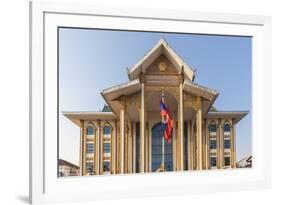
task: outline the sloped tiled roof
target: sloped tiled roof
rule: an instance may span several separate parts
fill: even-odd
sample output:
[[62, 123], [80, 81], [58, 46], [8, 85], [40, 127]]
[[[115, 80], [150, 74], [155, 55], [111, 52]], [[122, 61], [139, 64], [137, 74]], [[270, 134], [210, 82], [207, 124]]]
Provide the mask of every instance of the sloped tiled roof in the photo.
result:
[[102, 110], [102, 112], [112, 112], [112, 108], [111, 110], [110, 106], [106, 105], [105, 104]]
[[58, 165], [64, 166], [62, 165], [67, 166], [74, 168], [79, 169], [79, 166], [73, 164], [65, 160], [61, 159], [58, 160]]

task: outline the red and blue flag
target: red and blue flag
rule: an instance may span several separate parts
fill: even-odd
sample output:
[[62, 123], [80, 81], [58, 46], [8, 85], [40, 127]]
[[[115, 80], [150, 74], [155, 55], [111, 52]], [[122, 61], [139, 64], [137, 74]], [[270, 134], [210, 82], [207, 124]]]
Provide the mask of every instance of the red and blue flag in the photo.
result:
[[166, 106], [162, 100], [160, 102], [160, 114], [162, 118], [162, 122], [164, 126], [164, 138], [169, 142], [170, 142], [173, 129], [173, 122], [170, 111], [167, 106]]

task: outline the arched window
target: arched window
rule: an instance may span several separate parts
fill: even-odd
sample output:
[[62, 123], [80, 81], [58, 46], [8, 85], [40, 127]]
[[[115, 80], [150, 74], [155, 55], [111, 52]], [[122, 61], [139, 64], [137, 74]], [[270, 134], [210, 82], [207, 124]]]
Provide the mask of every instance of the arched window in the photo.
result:
[[216, 132], [217, 129], [215, 124], [210, 124], [209, 127], [209, 132]]
[[111, 130], [110, 125], [109, 127], [108, 125], [104, 127], [103, 132], [105, 135], [110, 134], [110, 128]]
[[94, 128], [92, 126], [88, 126], [90, 127], [87, 127], [87, 135], [93, 135], [94, 133]]
[[230, 125], [229, 124], [225, 124], [224, 127], [224, 132], [230, 132]]

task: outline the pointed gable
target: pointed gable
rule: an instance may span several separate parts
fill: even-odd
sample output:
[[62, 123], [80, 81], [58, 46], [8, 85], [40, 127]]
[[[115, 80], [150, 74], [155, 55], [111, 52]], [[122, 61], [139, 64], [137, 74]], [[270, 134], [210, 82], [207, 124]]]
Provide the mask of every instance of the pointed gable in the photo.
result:
[[182, 59], [168, 44], [162, 37], [158, 42], [142, 59], [129, 70], [128, 71], [128, 76], [130, 80], [134, 80], [138, 78], [141, 72], [146, 73], [147, 69], [160, 57], [162, 56], [166, 58], [173, 66], [176, 70], [177, 73], [183, 72], [185, 78], [191, 81], [193, 81], [194, 77], [194, 72], [190, 67], [190, 66], [185, 63]]

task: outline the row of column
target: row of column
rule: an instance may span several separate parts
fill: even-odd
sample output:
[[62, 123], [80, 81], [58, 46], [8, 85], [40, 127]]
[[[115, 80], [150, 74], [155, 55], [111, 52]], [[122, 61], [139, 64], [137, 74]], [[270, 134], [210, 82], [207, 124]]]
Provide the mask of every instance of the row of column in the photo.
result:
[[[121, 109], [120, 116], [120, 122], [119, 126], [116, 119], [111, 131], [110, 171], [112, 174], [121, 173], [135, 173], [137, 161], [136, 158], [136, 122], [131, 122], [125, 119], [125, 109]], [[193, 170], [210, 169], [210, 164], [209, 132], [208, 127], [209, 123], [205, 119], [202, 124], [201, 113], [202, 112], [199, 108], [199, 112], [196, 113], [195, 119], [187, 122], [187, 146], [185, 149], [187, 149], [187, 170]], [[140, 173], [147, 172], [150, 170], [151, 158], [151, 137], [149, 137], [149, 132], [147, 123], [144, 123], [145, 127], [145, 135], [142, 136], [144, 140], [142, 143], [140, 135], [140, 161], [139, 163]], [[103, 174], [103, 153], [102, 149], [103, 145], [103, 138], [101, 126], [101, 122], [97, 120], [97, 128], [94, 140], [95, 149], [94, 162], [94, 169], [96, 174]], [[174, 170], [180, 171], [185, 169], [184, 167], [184, 142], [180, 142], [184, 139], [179, 135], [173, 138], [174, 142]], [[223, 127], [221, 122], [219, 120], [216, 138], [217, 138], [217, 168], [223, 168], [224, 146], [223, 147], [224, 140]], [[87, 141], [85, 133], [86, 133], [84, 122], [82, 120], [81, 133], [82, 140], [81, 144], [80, 165], [81, 173], [86, 174], [86, 147]], [[235, 149], [235, 125], [232, 120], [230, 136], [231, 144], [230, 153], [231, 167], [236, 168]], [[178, 126], [177, 129], [180, 134], [180, 128], [179, 130], [180, 123], [177, 122]], [[200, 125], [204, 128], [199, 130]], [[200, 140], [200, 132], [202, 137]]]
[[[224, 167], [223, 160], [224, 162], [225, 153], [224, 142], [225, 138], [224, 134], [224, 130], [223, 126], [224, 124], [220, 118], [218, 121], [218, 130], [216, 138], [217, 144], [217, 151], [216, 155], [217, 159], [217, 168], [220, 169]], [[230, 151], [229, 155], [230, 159], [230, 164], [231, 168], [236, 168], [236, 145], [235, 126], [234, 120], [233, 118], [231, 122], [230, 137]], [[210, 152], [209, 148], [208, 151], [209, 152]], [[207, 136], [209, 136], [208, 134]]]
[[[189, 163], [188, 168], [193, 169], [202, 170], [202, 117], [201, 98], [198, 98], [198, 107], [196, 110], [196, 135], [194, 135], [193, 124], [194, 126], [194, 121], [192, 121], [192, 126], [187, 126], [192, 128], [188, 131], [191, 136], [187, 139], [189, 139], [188, 143], [189, 149], [188, 150]], [[148, 172], [149, 168], [149, 164], [147, 162], [149, 161], [148, 136], [148, 132], [146, 132], [147, 120], [145, 100], [145, 96], [144, 89], [145, 91], [144, 83], [141, 83], [140, 114], [140, 173]], [[175, 168], [176, 171], [184, 171], [184, 113], [183, 90], [183, 85], [181, 84], [179, 85], [178, 112], [178, 121], [177, 130], [178, 132], [176, 136], [176, 148], [175, 161], [176, 159]], [[124, 150], [125, 128], [125, 105], [124, 100], [121, 99], [120, 101], [122, 105], [120, 108], [120, 170], [120, 174], [124, 173], [125, 149]], [[191, 142], [193, 145], [196, 141], [196, 146], [190, 146]], [[195, 164], [196, 166], [195, 168], [190, 164]], [[195, 155], [192, 154], [195, 153]]]
[[119, 134], [117, 138], [115, 139], [117, 140], [116, 149], [112, 154], [115, 155], [116, 163], [115, 173], [119, 173], [122, 174], [127, 173], [131, 173], [135, 172], [136, 167], [135, 163], [136, 149], [136, 126], [135, 122], [131, 122], [130, 120], [126, 119], [126, 112], [125, 114], [126, 106], [126, 99], [121, 97], [120, 102], [121, 104], [120, 109]]
[[[111, 134], [110, 169], [112, 174], [121, 173], [119, 174], [136, 172], [136, 124], [126, 120], [125, 112], [126, 108], [125, 97], [120, 100], [121, 104], [120, 108], [119, 125], [116, 119]], [[202, 105], [201, 98], [198, 96], [195, 108], [196, 112], [195, 119], [187, 122], [187, 159], [187, 170], [200, 170], [209, 168], [209, 159], [210, 155], [209, 146], [208, 127], [205, 120], [204, 123], [204, 127], [203, 129], [202, 114]], [[141, 86], [140, 109], [140, 150], [139, 169], [140, 173], [148, 172], [150, 168], [149, 162], [151, 162], [151, 142], [149, 142], [149, 133], [148, 129], [145, 102], [144, 84], [142, 82]], [[184, 112], [183, 91], [182, 84], [180, 84], [179, 95], [178, 117], [177, 124], [177, 134], [173, 140], [175, 148], [175, 156], [174, 154], [175, 165], [174, 170], [179, 171], [184, 171]], [[97, 121], [97, 137], [95, 137], [95, 164], [94, 168], [96, 174], [102, 174], [103, 162], [102, 143], [101, 132], [102, 134], [101, 122]], [[80, 170], [84, 175], [86, 172], [86, 138], [84, 121], [81, 121], [81, 140], [80, 145], [81, 149], [80, 158]], [[217, 143], [218, 153], [217, 158], [218, 168], [222, 167], [221, 160], [222, 162], [223, 152], [222, 130], [221, 126], [220, 124]], [[231, 166], [235, 168], [235, 126], [232, 122], [231, 137]]]
[[202, 109], [202, 101], [201, 97], [197, 97], [193, 103], [191, 103], [192, 108], [194, 108], [195, 112], [195, 118], [187, 122], [187, 154], [188, 162], [187, 166], [188, 170], [200, 170], [205, 169], [206, 160], [205, 151], [206, 146], [205, 143], [206, 142], [205, 135], [204, 136], [203, 132]]
[[[84, 120], [81, 120], [80, 141], [80, 157], [79, 161], [80, 167], [80, 171], [81, 175], [87, 175], [86, 164], [88, 159], [89, 160], [93, 161], [93, 168], [94, 173], [98, 175], [103, 174], [103, 164], [105, 160], [110, 162], [110, 173], [114, 174], [117, 173], [117, 158], [117, 148], [118, 150], [117, 143], [118, 141], [117, 136], [118, 132], [117, 131], [117, 120], [114, 121], [112, 125], [110, 125], [110, 138], [106, 139], [104, 137], [104, 133], [103, 135], [101, 124], [101, 120], [97, 120], [94, 127], [95, 127], [94, 132], [94, 136], [91, 140], [91, 138], [87, 138], [87, 133], [85, 124]], [[88, 143], [92, 143], [94, 147], [93, 159], [87, 158], [86, 148], [87, 144]], [[104, 143], [110, 143], [110, 156], [105, 156], [104, 158], [104, 151], [103, 149]]]
[[[203, 170], [210, 169], [210, 159], [211, 155], [210, 144], [210, 132], [208, 127], [210, 123], [206, 120], [202, 120], [202, 135], [201, 142], [198, 142], [199, 136], [201, 136], [196, 133], [201, 130], [199, 130], [196, 122], [199, 121], [201, 115], [197, 113], [193, 120], [187, 122], [188, 126], [187, 125], [188, 141], [187, 145], [188, 165], [188, 170]], [[230, 164], [231, 168], [236, 168], [236, 145], [235, 126], [234, 119], [232, 119], [230, 135], [230, 152], [228, 153], [225, 152], [224, 143], [225, 138], [222, 124], [220, 118], [218, 121], [218, 126], [216, 138], [217, 146], [216, 150], [216, 154], [217, 168], [220, 169], [225, 167], [223, 161], [225, 156], [230, 156]]]
[[[128, 171], [135, 171], [136, 169], [135, 165], [136, 163], [132, 163], [133, 161], [135, 162], [136, 150], [136, 138], [135, 134], [136, 130], [135, 127], [135, 123], [131, 123], [130, 127], [133, 124], [133, 129], [129, 129], [131, 133], [128, 135], [133, 137], [133, 139], [132, 140], [129, 136], [130, 143], [128, 147], [130, 149], [132, 148], [131, 144], [133, 141], [134, 146], [133, 150], [128, 150], [129, 151], [128, 155], [130, 156], [127, 160], [125, 159], [126, 151], [124, 147], [125, 137], [126, 136], [125, 131], [125, 122], [126, 122], [125, 118], [125, 113], [126, 99], [121, 97], [120, 101], [121, 105], [120, 110], [120, 152], [119, 162], [120, 160], [120, 166], [119, 170], [122, 175], [125, 171], [125, 167], [126, 168], [125, 164], [128, 160], [129, 158], [129, 163], [130, 165], [134, 164]], [[141, 87], [140, 109], [139, 107], [140, 114], [140, 158], [139, 169], [140, 173], [148, 172], [149, 170], [149, 162], [148, 164], [150, 154], [149, 153], [149, 142], [148, 133], [147, 116], [146, 112], [145, 101], [144, 85], [142, 82]], [[134, 152], [134, 157], [131, 157], [131, 155], [132, 151]]]

